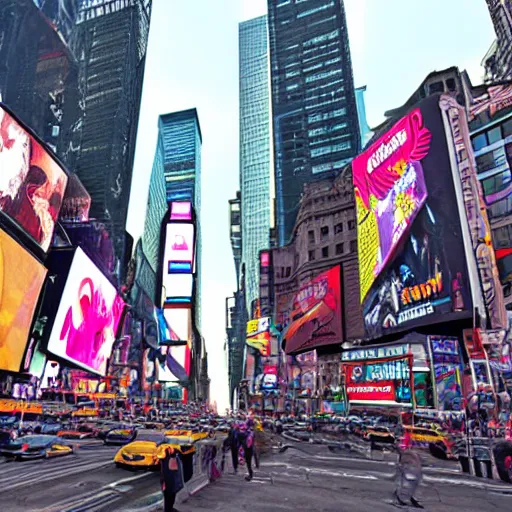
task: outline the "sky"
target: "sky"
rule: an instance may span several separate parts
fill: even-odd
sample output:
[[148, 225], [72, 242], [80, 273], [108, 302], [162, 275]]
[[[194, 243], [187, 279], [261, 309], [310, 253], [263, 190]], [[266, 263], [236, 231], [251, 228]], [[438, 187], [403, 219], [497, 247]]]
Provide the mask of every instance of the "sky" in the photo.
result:
[[[212, 400], [216, 400], [220, 411], [228, 406], [227, 371], [225, 344], [225, 299], [233, 294], [236, 287], [234, 267], [229, 236], [228, 200], [234, 197], [239, 188], [238, 77], [238, 23], [266, 13], [267, 0], [154, 0], [139, 123], [128, 225], [128, 230], [136, 240], [142, 235], [150, 175], [156, 146], [158, 114], [197, 107], [203, 137], [202, 158], [202, 209], [200, 213], [203, 242], [202, 295], [202, 333], [206, 340]], [[482, 72], [480, 62], [493, 40], [494, 32], [484, 0], [345, 0], [355, 83], [356, 87], [367, 85], [366, 107], [369, 126], [376, 126], [382, 122], [385, 111], [403, 104], [430, 72], [454, 65], [467, 69], [474, 84], [481, 83]]]

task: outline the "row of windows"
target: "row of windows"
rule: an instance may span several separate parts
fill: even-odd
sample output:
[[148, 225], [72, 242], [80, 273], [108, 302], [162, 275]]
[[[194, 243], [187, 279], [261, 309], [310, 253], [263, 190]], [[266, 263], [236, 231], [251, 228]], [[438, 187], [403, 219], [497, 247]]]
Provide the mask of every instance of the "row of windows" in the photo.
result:
[[489, 129], [484, 132], [472, 137], [473, 150], [478, 151], [489, 145], [493, 144], [511, 135], [512, 135], [512, 117], [503, 123], [499, 125]]
[[330, 3], [324, 4], [312, 9], [307, 10], [302, 12], [297, 15], [297, 19], [299, 19], [322, 11], [331, 8], [329, 7], [334, 7], [334, 1], [331, 1]]
[[327, 112], [311, 114], [308, 117], [308, 123], [312, 123], [325, 120], [334, 118], [346, 115], [346, 108], [342, 108]]
[[350, 162], [351, 158], [346, 158], [346, 159], [335, 161], [337, 162], [330, 162], [323, 164], [312, 166], [311, 170], [313, 174], [316, 174], [337, 169], [343, 168], [346, 164]]
[[305, 78], [305, 83], [309, 83], [327, 78], [342, 73], [343, 70], [340, 68], [336, 69], [334, 69], [327, 71], [316, 73]]
[[320, 35], [308, 40], [304, 41], [303, 45], [304, 47], [308, 47], [314, 45], [315, 45], [320, 42], [331, 40], [336, 38], [340, 35], [339, 29], [335, 30], [325, 34]]
[[[335, 245], [335, 255], [340, 255], [348, 253], [348, 254], [353, 253], [357, 251], [357, 243], [355, 239], [346, 244], [342, 242]], [[330, 257], [330, 246], [326, 246], [321, 249], [321, 258], [326, 258]], [[317, 253], [316, 249], [312, 249], [308, 251], [308, 261], [312, 261], [316, 260]]]
[[[329, 233], [330, 231], [329, 226], [322, 226], [320, 230], [320, 240], [327, 240], [329, 237]], [[308, 230], [308, 243], [312, 244], [316, 243], [315, 230]], [[344, 223], [342, 222], [334, 225], [334, 233], [337, 234], [344, 232]], [[355, 230], [355, 220], [348, 220], [347, 225], [349, 231]]]
[[338, 144], [312, 149], [310, 154], [312, 158], [329, 154], [350, 149], [351, 149], [351, 141], [345, 141]]
[[329, 126], [325, 126], [318, 128], [312, 129], [308, 131], [308, 136], [310, 137], [328, 134], [332, 133], [345, 128], [348, 126], [347, 122], [343, 122], [335, 124]]

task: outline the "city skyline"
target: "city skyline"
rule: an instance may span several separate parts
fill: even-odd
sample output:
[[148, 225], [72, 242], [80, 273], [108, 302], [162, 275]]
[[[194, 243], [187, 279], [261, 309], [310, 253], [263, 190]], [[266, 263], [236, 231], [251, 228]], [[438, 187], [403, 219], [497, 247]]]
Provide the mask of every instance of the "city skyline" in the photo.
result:
[[[166, 5], [155, 1], [150, 35], [130, 209], [127, 229], [136, 238], [142, 231], [141, 207], [145, 209], [147, 189], [156, 141], [158, 114], [196, 107], [201, 121], [203, 136], [203, 223], [203, 252], [208, 255], [203, 264], [203, 324], [203, 332], [207, 345], [213, 398], [224, 393], [223, 403], [227, 403], [227, 372], [223, 350], [225, 338], [224, 311], [224, 297], [231, 296], [236, 287], [229, 236], [228, 200], [234, 197], [239, 186], [238, 143], [238, 26], [240, 22], [266, 13], [266, 1], [247, 1], [223, 0], [214, 5], [208, 2]], [[479, 64], [495, 36], [485, 1], [469, 6], [462, 0], [447, 3], [437, 0], [426, 5], [414, 6], [404, 0], [396, 0], [396, 10], [371, 0], [347, 0], [345, 4], [355, 81], [355, 86], [367, 85], [366, 108], [370, 128], [383, 121], [384, 111], [404, 104], [410, 94], [432, 69], [440, 69], [455, 65], [468, 69], [475, 84], [483, 73]], [[463, 27], [452, 23], [464, 8], [468, 11], [468, 23]], [[436, 38], [421, 38], [426, 22], [436, 27]], [[196, 17], [197, 5], [203, 7], [203, 17]], [[222, 57], [222, 73], [218, 67]], [[389, 59], [376, 58], [385, 54]], [[415, 41], [413, 46], [405, 41]]]

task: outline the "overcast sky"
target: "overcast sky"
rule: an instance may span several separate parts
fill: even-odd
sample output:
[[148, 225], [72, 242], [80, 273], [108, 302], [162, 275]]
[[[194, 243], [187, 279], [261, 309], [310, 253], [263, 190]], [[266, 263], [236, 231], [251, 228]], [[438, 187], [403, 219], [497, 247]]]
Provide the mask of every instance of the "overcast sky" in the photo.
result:
[[[136, 240], [142, 233], [149, 181], [156, 144], [158, 114], [197, 107], [203, 138], [202, 165], [202, 209], [200, 213], [203, 238], [203, 311], [202, 330], [207, 343], [212, 399], [216, 399], [220, 409], [227, 406], [227, 374], [224, 348], [225, 336], [225, 300], [236, 288], [234, 268], [229, 237], [228, 200], [234, 197], [238, 188], [239, 157], [238, 150], [238, 23], [266, 13], [267, 0], [153, 0], [153, 9], [137, 143], [128, 228]], [[429, 72], [455, 65], [468, 70], [474, 83], [481, 83], [480, 62], [493, 40], [493, 29], [484, 0], [345, 0], [355, 81], [356, 86], [367, 85], [366, 105], [369, 124], [374, 127], [383, 120], [383, 111], [402, 105]]]

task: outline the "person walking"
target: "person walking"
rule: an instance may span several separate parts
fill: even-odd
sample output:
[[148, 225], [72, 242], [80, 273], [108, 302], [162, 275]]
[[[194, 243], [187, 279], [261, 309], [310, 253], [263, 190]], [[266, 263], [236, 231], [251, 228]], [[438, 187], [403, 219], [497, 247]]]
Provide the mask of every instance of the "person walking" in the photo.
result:
[[172, 446], [164, 445], [158, 449], [157, 456], [160, 461], [161, 474], [160, 478], [162, 490], [164, 497], [164, 512], [178, 512], [174, 507], [177, 493], [184, 487], [183, 472], [183, 468], [181, 460], [176, 450]]
[[253, 477], [252, 460], [254, 456], [254, 430], [253, 432], [254, 423], [252, 419], [248, 419], [240, 428], [240, 442], [243, 448], [244, 458], [247, 466], [248, 474], [245, 478], [247, 481], [251, 481]]
[[239, 431], [238, 426], [236, 422], [232, 422], [228, 435], [224, 442], [224, 450], [227, 451], [229, 450], [231, 453], [233, 469], [235, 474], [238, 472], [238, 468], [239, 460], [238, 461], [240, 443], [239, 445]]

